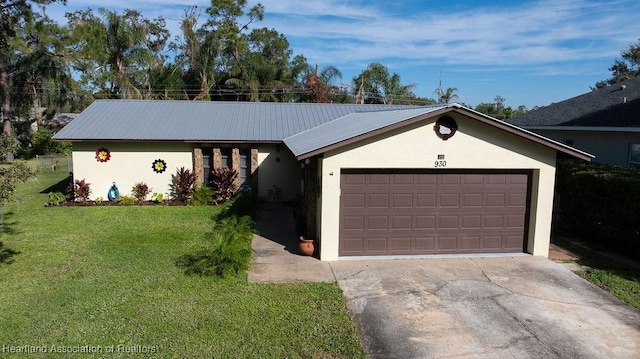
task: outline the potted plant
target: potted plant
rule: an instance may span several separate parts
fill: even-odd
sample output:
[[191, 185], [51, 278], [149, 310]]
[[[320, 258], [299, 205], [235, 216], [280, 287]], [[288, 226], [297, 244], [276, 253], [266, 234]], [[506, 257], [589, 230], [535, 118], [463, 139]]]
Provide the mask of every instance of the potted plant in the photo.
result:
[[316, 252], [316, 240], [314, 239], [308, 239], [303, 236], [299, 236], [299, 251], [301, 255], [310, 256], [314, 255]]

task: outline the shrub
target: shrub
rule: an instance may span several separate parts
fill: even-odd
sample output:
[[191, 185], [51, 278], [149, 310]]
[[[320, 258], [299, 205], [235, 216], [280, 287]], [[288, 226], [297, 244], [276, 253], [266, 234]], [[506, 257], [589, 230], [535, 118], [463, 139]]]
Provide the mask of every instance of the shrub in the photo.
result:
[[164, 200], [164, 195], [161, 193], [153, 193], [152, 196], [152, 201], [156, 202], [157, 203], [162, 203]]
[[228, 201], [234, 196], [237, 191], [235, 181], [238, 175], [237, 171], [233, 169], [226, 167], [222, 167], [224, 168], [219, 168], [212, 171], [210, 178], [211, 183], [215, 192], [215, 203], [223, 203]]
[[213, 276], [226, 277], [237, 274], [248, 269], [250, 265], [252, 256], [251, 242], [254, 232], [253, 228], [254, 222], [250, 217], [246, 216], [239, 217], [235, 216], [226, 217], [226, 218], [215, 220], [213, 230], [209, 235], [209, 245], [197, 251], [193, 254], [182, 255], [176, 262], [177, 266], [185, 268], [185, 274], [197, 274], [203, 276]]
[[31, 146], [28, 154], [30, 157], [36, 155], [43, 155], [55, 153], [59, 153], [70, 154], [72, 151], [71, 143], [67, 142], [59, 142], [53, 140], [53, 135], [50, 130], [43, 126], [39, 126], [37, 131], [32, 134], [30, 141]]
[[220, 212], [219, 217], [220, 218], [231, 216], [248, 216], [255, 220], [258, 208], [259, 208], [259, 198], [255, 195], [248, 192], [240, 192], [230, 201], [226, 203], [226, 207]]
[[177, 170], [176, 175], [172, 175], [172, 181], [170, 185], [170, 194], [173, 200], [186, 202], [194, 191], [195, 175], [191, 170], [182, 167]]
[[0, 167], [0, 205], [6, 201], [11, 199], [14, 193], [16, 184], [20, 182], [23, 182], [34, 176], [33, 170], [29, 167], [27, 163], [23, 161], [16, 161], [11, 164], [12, 165]]
[[146, 183], [142, 182], [137, 182], [139, 183], [135, 183], [132, 189], [132, 193], [137, 202], [143, 202], [146, 198], [151, 192], [151, 191]]
[[127, 206], [136, 204], [136, 200], [134, 197], [130, 196], [120, 196], [116, 199], [116, 203], [119, 205]]
[[209, 205], [213, 203], [213, 191], [209, 187], [205, 186], [199, 186], [193, 193], [189, 202], [193, 205]]
[[72, 196], [74, 200], [79, 200], [83, 202], [87, 202], [91, 193], [90, 184], [85, 181], [87, 180], [83, 179], [81, 180], [76, 180], [69, 190], [69, 191]]
[[640, 172], [633, 170], [615, 166], [585, 163], [573, 161], [559, 161], [557, 175], [557, 197], [560, 211], [558, 216], [560, 223], [573, 233], [597, 244], [640, 260], [640, 222], [636, 220], [640, 215]]
[[60, 192], [50, 192], [48, 195], [48, 200], [46, 205], [49, 206], [58, 206], [66, 200], [66, 198], [64, 194]]

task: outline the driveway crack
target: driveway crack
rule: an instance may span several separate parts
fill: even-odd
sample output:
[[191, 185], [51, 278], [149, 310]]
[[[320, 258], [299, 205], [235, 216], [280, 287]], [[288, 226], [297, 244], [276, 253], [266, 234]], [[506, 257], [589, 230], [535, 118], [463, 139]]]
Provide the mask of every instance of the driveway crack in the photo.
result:
[[503, 289], [512, 294], [519, 295], [526, 297], [549, 302], [568, 305], [572, 305], [590, 308], [601, 309], [603, 305], [599, 304], [595, 304], [580, 303], [544, 298], [526, 293], [519, 292], [509, 288], [501, 284], [496, 282], [489, 277], [479, 263], [473, 258], [469, 258], [478, 268], [486, 279], [491, 283]]
[[[536, 332], [529, 328], [524, 321], [520, 320], [514, 313], [504, 306], [498, 301], [493, 297], [489, 298], [500, 308], [505, 312], [509, 314], [523, 329], [544, 346], [554, 353], [558, 357], [563, 356], [557, 350], [546, 342], [540, 337], [536, 333]], [[472, 262], [476, 265], [481, 272], [489, 281], [491, 283], [499, 287], [512, 294], [517, 294], [536, 299], [567, 304], [571, 304], [578, 305], [575, 303], [568, 303], [560, 301], [549, 300], [542, 298], [521, 293], [516, 292], [500, 284], [493, 281], [486, 273], [479, 263], [472, 258], [470, 258]]]

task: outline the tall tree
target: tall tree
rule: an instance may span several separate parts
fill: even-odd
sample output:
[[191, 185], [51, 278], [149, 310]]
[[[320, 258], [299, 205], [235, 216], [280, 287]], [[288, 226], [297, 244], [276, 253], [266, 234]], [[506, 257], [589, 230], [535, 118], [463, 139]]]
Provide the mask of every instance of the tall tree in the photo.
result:
[[[3, 126], [3, 135], [11, 139], [15, 138], [12, 123], [11, 102], [10, 98], [9, 69], [13, 52], [11, 47], [10, 40], [16, 36], [16, 30], [32, 17], [33, 13], [31, 6], [34, 4], [45, 5], [55, 2], [66, 4], [66, 0], [4, 0], [0, 5], [0, 107]], [[4, 158], [8, 161], [12, 161], [14, 157], [13, 151], [9, 151]]]
[[31, 21], [25, 21], [25, 26], [19, 29], [13, 41], [13, 47], [16, 51], [12, 69], [14, 76], [14, 83], [12, 87], [12, 101], [15, 115], [25, 118], [33, 116], [33, 132], [37, 131], [37, 126], [44, 123], [45, 116], [44, 109], [50, 117], [61, 108], [67, 105], [70, 101], [73, 84], [73, 80], [64, 58], [65, 33], [62, 27], [46, 16], [36, 14]]
[[511, 106], [505, 106], [506, 99], [501, 96], [497, 95], [494, 99], [494, 103], [482, 103], [478, 104], [475, 108], [476, 111], [501, 120], [506, 120], [515, 116], [521, 115], [527, 111], [526, 106], [522, 105], [518, 106], [515, 111]]
[[177, 37], [177, 42], [172, 42], [170, 48], [176, 52], [175, 64], [176, 68], [180, 68], [184, 73], [184, 81], [186, 89], [183, 97], [187, 99], [210, 100], [210, 89], [215, 85], [216, 62], [220, 48], [218, 40], [210, 29], [203, 27], [199, 27], [199, 20], [201, 12], [196, 5], [185, 10], [185, 14], [180, 24], [181, 32], [181, 36]]
[[640, 38], [636, 43], [629, 45], [629, 47], [621, 52], [622, 59], [616, 59], [613, 65], [608, 69], [611, 71], [612, 77], [607, 80], [600, 81], [595, 84], [595, 88], [600, 88], [636, 77], [640, 75]]
[[448, 104], [449, 102], [456, 101], [460, 98], [457, 94], [458, 89], [454, 87], [454, 88], [449, 87], [445, 90], [440, 86], [433, 92], [436, 96], [437, 100], [438, 103], [443, 104]]
[[404, 104], [411, 104], [428, 102], [432, 102], [432, 100], [418, 98], [411, 90], [417, 85], [413, 84], [406, 85], [402, 84], [400, 75], [396, 73], [390, 73], [387, 67], [378, 63], [370, 63], [366, 69], [357, 76], [352, 79], [353, 94], [361, 96], [361, 101], [365, 103]]
[[83, 82], [87, 85], [93, 87], [94, 91], [110, 96], [124, 98], [142, 98], [145, 85], [149, 86], [149, 79], [150, 69], [162, 66], [164, 61], [164, 50], [169, 34], [165, 27], [164, 19], [160, 17], [153, 20], [146, 19], [138, 12], [134, 10], [126, 10], [121, 14], [104, 9], [99, 9], [100, 16], [94, 15], [91, 9], [66, 14], [72, 34], [73, 48], [77, 56], [74, 60], [75, 69], [81, 71]]
[[216, 66], [221, 78], [219, 83], [224, 84], [229, 81], [235, 85], [255, 87], [243, 61], [243, 57], [250, 52], [247, 32], [252, 23], [264, 20], [264, 7], [260, 3], [248, 9], [246, 0], [212, 0], [212, 5], [206, 11], [209, 16], [208, 21], [204, 24], [204, 29], [211, 32], [219, 49]]

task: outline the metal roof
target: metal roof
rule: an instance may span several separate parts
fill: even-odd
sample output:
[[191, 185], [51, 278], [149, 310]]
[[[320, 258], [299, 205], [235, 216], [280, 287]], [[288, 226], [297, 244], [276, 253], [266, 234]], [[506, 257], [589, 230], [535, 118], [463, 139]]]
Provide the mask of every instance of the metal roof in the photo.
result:
[[446, 106], [426, 107], [412, 109], [392, 110], [374, 112], [356, 113], [352, 113], [341, 117], [332, 121], [284, 139], [284, 143], [292, 151], [295, 156], [300, 156], [325, 147], [336, 144], [367, 133], [380, 130], [385, 128], [419, 116], [427, 114], [446, 107]]
[[54, 136], [56, 140], [80, 141], [85, 140], [107, 140], [178, 141], [234, 141], [279, 142], [288, 137], [352, 113], [414, 108], [416, 106], [382, 105], [291, 103], [190, 101], [115, 100], [97, 100]]
[[503, 122], [456, 104], [428, 106], [334, 104], [244, 102], [213, 102], [132, 100], [97, 100], [54, 136], [54, 140], [85, 141], [179, 141], [202, 142], [284, 142], [299, 160], [345, 144], [372, 136], [440, 114], [453, 111], [500, 129], [538, 143], [574, 157], [590, 160], [593, 156], [523, 129], [509, 123]]

